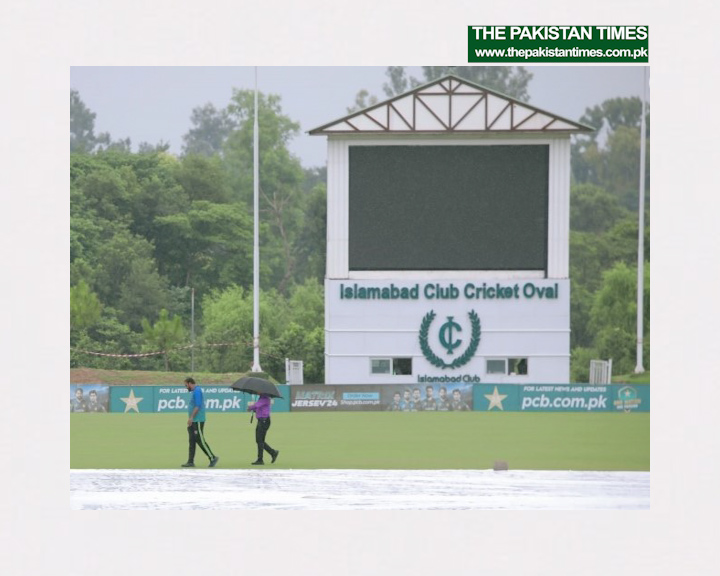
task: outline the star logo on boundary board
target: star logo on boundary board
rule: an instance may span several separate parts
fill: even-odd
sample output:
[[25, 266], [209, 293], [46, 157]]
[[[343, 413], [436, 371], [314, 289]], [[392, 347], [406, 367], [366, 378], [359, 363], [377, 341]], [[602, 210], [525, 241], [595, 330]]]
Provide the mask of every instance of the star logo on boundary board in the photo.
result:
[[495, 387], [493, 393], [484, 395], [489, 401], [488, 411], [489, 409], [490, 411], [493, 407], [497, 407], [501, 410], [503, 410], [502, 402], [508, 395], [502, 395], [498, 393], [497, 385]]
[[126, 405], [124, 412], [126, 413], [131, 410], [139, 413], [139, 409], [138, 406], [139, 402], [144, 399], [141, 397], [135, 397], [133, 388], [131, 390], [129, 396], [126, 398], [120, 398]]

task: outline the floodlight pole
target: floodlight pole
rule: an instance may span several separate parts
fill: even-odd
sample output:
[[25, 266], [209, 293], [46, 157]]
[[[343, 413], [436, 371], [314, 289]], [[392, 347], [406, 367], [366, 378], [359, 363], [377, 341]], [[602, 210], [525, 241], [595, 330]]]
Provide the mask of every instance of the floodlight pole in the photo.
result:
[[191, 374], [194, 374], [194, 352], [195, 340], [194, 317], [194, 301], [195, 291], [193, 287], [191, 290]]
[[259, 242], [259, 144], [258, 111], [257, 67], [255, 67], [254, 124], [254, 174], [253, 178], [254, 186], [254, 240], [253, 263], [253, 277], [254, 281], [253, 288], [253, 359], [252, 372], [262, 372], [259, 356]]
[[638, 267], [637, 290], [637, 349], [636, 356], [637, 360], [634, 372], [639, 374], [645, 372], [643, 365], [644, 307], [644, 223], [645, 201], [645, 172], [646, 112], [646, 105], [647, 75], [648, 67], [645, 65], [643, 73], [643, 88], [640, 139], [640, 170], [639, 193], [639, 220], [638, 243]]

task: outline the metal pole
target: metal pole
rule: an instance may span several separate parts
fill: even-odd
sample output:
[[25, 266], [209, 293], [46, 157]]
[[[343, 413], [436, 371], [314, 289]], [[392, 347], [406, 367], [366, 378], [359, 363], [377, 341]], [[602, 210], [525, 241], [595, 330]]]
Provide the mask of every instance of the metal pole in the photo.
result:
[[252, 372], [261, 372], [259, 356], [259, 242], [259, 143], [258, 110], [257, 67], [255, 67], [254, 132], [254, 232], [253, 271], [254, 284], [253, 285], [253, 305], [254, 309], [253, 322], [253, 359]]
[[647, 75], [648, 67], [646, 66], [643, 73], [643, 86], [642, 109], [640, 140], [640, 157], [639, 206], [638, 256], [637, 301], [637, 345], [635, 373], [644, 373], [643, 360], [644, 311], [644, 223], [645, 201], [645, 172], [646, 112], [646, 105]]
[[191, 290], [191, 374], [194, 374], [194, 349], [195, 341], [194, 318], [194, 296], [195, 292], [193, 287]]

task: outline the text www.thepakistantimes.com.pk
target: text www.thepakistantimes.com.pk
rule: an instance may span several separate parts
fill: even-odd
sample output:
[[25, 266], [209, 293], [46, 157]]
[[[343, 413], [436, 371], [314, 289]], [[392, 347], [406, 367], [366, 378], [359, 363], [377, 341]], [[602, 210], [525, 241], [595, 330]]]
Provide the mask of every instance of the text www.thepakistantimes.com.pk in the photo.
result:
[[611, 49], [561, 48], [550, 47], [546, 48], [520, 49], [512, 47], [505, 49], [483, 49], [479, 48], [475, 49], [475, 55], [479, 58], [496, 58], [500, 59], [511, 58], [520, 58], [524, 59], [537, 58], [596, 58], [600, 59], [609, 58], [648, 58], [648, 48], [644, 47], [632, 49]]

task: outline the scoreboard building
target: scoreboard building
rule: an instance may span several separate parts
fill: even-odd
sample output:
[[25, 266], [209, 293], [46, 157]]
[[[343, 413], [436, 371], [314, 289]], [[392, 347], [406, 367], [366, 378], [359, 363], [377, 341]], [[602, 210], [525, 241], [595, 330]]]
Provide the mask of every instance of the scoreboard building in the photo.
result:
[[327, 384], [508, 383], [569, 383], [570, 347], [569, 220], [570, 176], [570, 135], [593, 130], [454, 76], [448, 76], [310, 131], [328, 138], [327, 189], [327, 265], [325, 285], [325, 378]]

